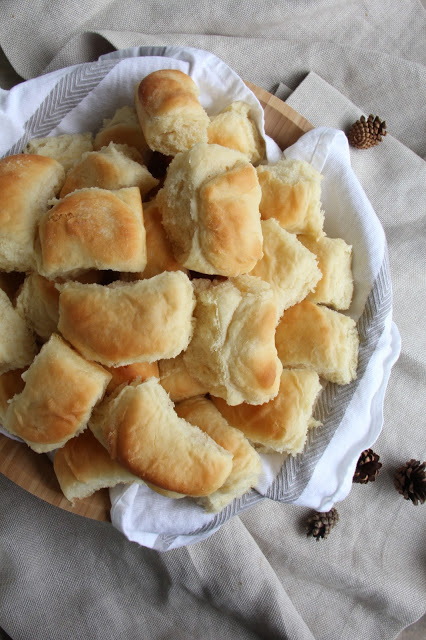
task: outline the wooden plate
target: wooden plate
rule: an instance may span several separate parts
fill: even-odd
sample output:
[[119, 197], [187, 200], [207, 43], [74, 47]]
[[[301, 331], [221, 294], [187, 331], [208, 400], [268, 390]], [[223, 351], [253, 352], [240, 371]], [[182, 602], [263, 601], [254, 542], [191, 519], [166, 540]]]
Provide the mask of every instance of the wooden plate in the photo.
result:
[[[109, 493], [107, 489], [98, 491], [91, 497], [77, 501], [74, 507], [65, 497], [60, 490], [51, 462], [46, 454], [37, 454], [26, 445], [6, 437], [0, 434], [0, 472], [19, 486], [45, 501], [62, 509], [96, 520], [110, 521], [110, 506]], [[273, 138], [282, 150], [291, 145], [302, 135], [314, 127], [301, 115], [275, 96], [251, 83], [247, 82], [247, 86], [253, 91], [262, 105], [265, 115], [265, 128], [267, 135]]]

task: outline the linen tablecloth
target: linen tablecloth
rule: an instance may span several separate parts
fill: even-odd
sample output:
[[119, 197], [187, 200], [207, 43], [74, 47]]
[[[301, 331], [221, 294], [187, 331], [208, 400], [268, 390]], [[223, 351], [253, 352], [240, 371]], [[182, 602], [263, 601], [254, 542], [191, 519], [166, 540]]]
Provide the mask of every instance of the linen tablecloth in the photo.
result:
[[394, 300], [394, 318], [402, 337], [402, 353], [392, 372], [385, 400], [384, 429], [374, 447], [384, 465], [375, 483], [355, 486], [338, 508], [341, 519], [326, 541], [306, 538], [303, 525], [308, 513], [306, 509], [265, 501], [227, 523], [207, 541], [161, 554], [132, 544], [109, 525], [83, 519], [43, 503], [0, 475], [0, 626], [14, 640], [44, 640], [140, 638], [288, 638], [292, 640], [388, 640], [424, 614], [426, 598], [426, 507], [405, 501], [392, 486], [395, 468], [410, 458], [426, 459], [425, 410], [425, 162], [425, 13], [419, 1], [342, 3], [335, 0], [312, 2], [275, 1], [238, 3], [230, 1], [169, 2], [43, 1], [3, 0], [0, 9], [0, 44], [17, 73], [25, 79], [67, 65], [90, 60], [117, 47], [166, 44], [197, 47], [213, 51], [244, 78], [278, 94], [314, 124], [343, 128], [362, 114], [374, 113], [387, 120], [388, 134], [381, 145], [367, 151], [351, 150], [351, 162], [384, 228], [388, 241]]

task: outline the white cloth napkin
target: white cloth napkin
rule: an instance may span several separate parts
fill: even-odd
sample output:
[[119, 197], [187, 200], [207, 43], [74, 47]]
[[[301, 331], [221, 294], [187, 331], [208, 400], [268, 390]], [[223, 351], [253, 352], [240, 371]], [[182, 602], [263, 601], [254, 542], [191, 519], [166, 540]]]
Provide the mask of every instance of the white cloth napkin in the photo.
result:
[[[381, 431], [383, 398], [391, 367], [399, 354], [399, 334], [391, 319], [391, 292], [383, 230], [351, 167], [346, 137], [341, 131], [329, 128], [319, 128], [307, 134], [285, 152], [286, 156], [308, 160], [324, 175], [322, 200], [326, 218], [325, 231], [332, 237], [341, 237], [353, 246], [355, 294], [349, 314], [357, 320], [362, 340], [358, 380], [345, 387], [327, 386], [316, 411], [324, 426], [310, 432], [305, 454], [296, 458], [274, 455], [263, 455], [263, 475], [255, 491], [234, 502], [219, 514], [207, 514], [190, 498], [176, 501], [160, 496], [144, 486], [117, 487], [111, 490], [113, 524], [129, 539], [158, 550], [170, 549], [198, 541], [210, 535], [232, 516], [246, 509], [265, 497], [326, 510], [349, 493], [354, 469], [360, 453], [374, 442]], [[103, 56], [99, 62], [71, 67], [16, 86], [11, 91], [0, 93], [0, 120], [8, 134], [0, 143], [0, 154], [19, 152], [31, 137], [98, 129], [102, 123], [119, 106], [132, 103], [135, 83], [148, 73], [159, 68], [178, 68], [192, 76], [200, 89], [200, 100], [209, 113], [214, 113], [234, 99], [249, 101], [260, 128], [264, 131], [260, 104], [241, 79], [225, 64], [214, 55], [204, 51], [174, 47], [150, 47], [130, 49]], [[267, 139], [268, 161], [273, 162], [281, 156], [273, 140]]]

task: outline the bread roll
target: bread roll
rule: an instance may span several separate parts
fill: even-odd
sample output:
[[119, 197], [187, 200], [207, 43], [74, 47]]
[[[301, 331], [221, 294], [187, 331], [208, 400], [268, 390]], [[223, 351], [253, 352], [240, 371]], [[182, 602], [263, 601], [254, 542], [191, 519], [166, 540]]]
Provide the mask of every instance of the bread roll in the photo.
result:
[[74, 505], [75, 500], [88, 497], [100, 489], [113, 487], [120, 483], [143, 483], [140, 479], [132, 474], [121, 465], [111, 459], [107, 451], [98, 441], [90, 430], [87, 429], [79, 435], [71, 439], [55, 453], [53, 464], [55, 473], [62, 491], [66, 498]]
[[148, 280], [143, 280], [131, 283], [114, 283], [109, 286], [90, 285], [68, 282], [62, 286], [60, 297], [60, 317], [58, 327], [63, 336], [88, 359], [113, 367], [140, 362], [153, 362], [163, 358], [173, 358], [186, 348], [191, 337], [193, 329], [192, 313], [195, 305], [193, 289], [187, 276], [181, 272], [165, 272]]
[[6, 293], [0, 289], [0, 374], [13, 369], [22, 368], [30, 364], [36, 353], [36, 345], [32, 334], [24, 319], [21, 316], [13, 307], [11, 302]]
[[212, 394], [222, 397], [232, 406], [246, 401], [252, 404], [261, 404], [273, 398], [278, 392], [280, 378], [282, 367], [278, 358], [274, 340], [277, 317], [276, 305], [271, 287], [260, 279], [248, 275], [218, 283], [205, 283], [197, 292], [197, 305], [194, 313], [196, 320], [194, 335], [184, 355], [185, 363], [190, 373], [200, 381]]
[[35, 451], [39, 453], [53, 450], [62, 446], [71, 438], [84, 430], [94, 406], [103, 396], [108, 383], [111, 377], [109, 373], [96, 364], [87, 362], [58, 336], [54, 334], [42, 348], [27, 371], [22, 376], [25, 382], [24, 390], [14, 397], [8, 407], [5, 418], [4, 428], [12, 434], [20, 437]]
[[198, 87], [190, 77], [179, 70], [163, 69], [154, 72], [145, 77], [136, 88], [135, 95], [135, 105], [141, 127], [150, 150], [173, 156], [182, 151], [189, 149], [197, 143], [202, 142], [207, 142], [207, 130], [209, 123], [209, 117], [202, 107], [198, 99], [199, 93]]
[[39, 227], [38, 268], [39, 273], [50, 279], [61, 277], [76, 277], [85, 271], [92, 269], [110, 269], [116, 271], [141, 271], [146, 265], [146, 246], [141, 197], [137, 187], [112, 191], [94, 188], [75, 191], [64, 198], [42, 217]]
[[185, 364], [184, 357], [184, 352], [172, 359], [160, 360], [158, 363], [160, 378], [160, 383], [167, 392], [173, 402], [179, 402], [185, 399], [200, 395], [205, 395], [208, 391], [207, 387], [191, 375]]
[[4, 424], [5, 417], [9, 402], [14, 396], [16, 394], [20, 393], [23, 389], [25, 384], [22, 378], [22, 374], [26, 369], [15, 369], [0, 375], [0, 425]]
[[224, 484], [215, 492], [204, 498], [198, 500], [209, 512], [218, 512], [231, 503], [233, 499], [240, 497], [248, 491], [258, 482], [261, 471], [261, 461], [259, 456], [240, 431], [230, 426], [210, 400], [203, 397], [195, 397], [177, 404], [175, 408], [177, 415], [199, 428], [211, 437], [215, 442], [233, 455], [231, 472]]
[[251, 164], [257, 164], [265, 157], [265, 143], [254, 121], [250, 115], [250, 105], [241, 101], [237, 101], [230, 104], [219, 113], [211, 117], [208, 129], [208, 142], [211, 144], [218, 144], [239, 151], [245, 155]]
[[31, 329], [42, 339], [46, 340], [56, 331], [59, 318], [59, 292], [55, 285], [55, 282], [47, 279], [37, 273], [31, 273], [26, 278], [20, 290], [16, 303], [16, 309], [26, 321]]
[[24, 151], [27, 154], [35, 154], [52, 158], [58, 161], [67, 173], [81, 158], [84, 153], [89, 152], [93, 150], [93, 135], [89, 132], [86, 133], [66, 134], [33, 139], [29, 141]]
[[161, 212], [163, 225], [171, 242], [176, 260], [185, 267], [201, 273], [228, 276], [236, 276], [250, 271], [262, 256], [262, 236], [259, 211], [260, 191], [255, 170], [241, 153], [218, 145], [198, 144], [190, 150], [175, 157], [169, 167], [163, 189], [157, 194], [157, 203]]
[[60, 194], [61, 198], [74, 191], [80, 189], [94, 187], [111, 190], [116, 190], [128, 187], [138, 187], [142, 198], [159, 184], [159, 180], [153, 177], [142, 163], [142, 155], [135, 149], [127, 146], [111, 143], [98, 151], [85, 153], [80, 160], [67, 175]]
[[222, 398], [212, 397], [213, 403], [230, 425], [240, 429], [249, 440], [274, 451], [295, 455], [302, 452], [304, 448], [309, 427], [318, 424], [312, 417], [313, 408], [318, 395], [322, 388], [317, 373], [311, 370], [284, 369], [282, 373], [278, 395], [272, 400], [260, 406], [252, 406], [245, 403], [232, 407], [226, 404]]
[[144, 223], [146, 234], [146, 241], [147, 261], [144, 271], [133, 274], [123, 274], [123, 278], [127, 280], [143, 279], [147, 279], [166, 271], [175, 271], [180, 270], [187, 273], [187, 270], [176, 261], [173, 254], [171, 244], [162, 225], [161, 214], [155, 199], [144, 205]]
[[116, 110], [112, 118], [104, 119], [102, 127], [96, 135], [93, 146], [94, 150], [99, 150], [103, 147], [107, 146], [112, 142], [116, 144], [125, 145], [136, 148], [143, 156], [146, 162], [149, 152], [148, 147], [140, 126], [136, 111], [133, 107], [126, 105]]
[[354, 287], [351, 265], [352, 257], [352, 247], [346, 244], [344, 240], [339, 238], [329, 238], [325, 236], [316, 240], [309, 236], [302, 235], [297, 238], [306, 248], [318, 257], [318, 265], [322, 275], [314, 290], [308, 294], [307, 299], [318, 304], [322, 303], [339, 311], [347, 310], [350, 306]]
[[347, 384], [356, 378], [359, 340], [355, 322], [353, 319], [335, 311], [308, 301], [304, 301], [287, 310], [284, 314], [278, 325], [276, 333], [276, 345], [280, 359], [284, 367], [304, 367], [317, 371], [319, 375], [332, 382], [343, 385]]
[[283, 159], [273, 165], [262, 165], [256, 168], [262, 193], [260, 208], [262, 219], [276, 218], [282, 227], [290, 232], [311, 235], [317, 238], [324, 235], [323, 229], [324, 215], [321, 209], [321, 184], [322, 176], [307, 162], [289, 159]]
[[37, 155], [29, 155], [21, 154], [6, 157], [0, 160], [0, 191], [1, 195], [0, 210], [0, 269], [6, 271], [18, 271], [22, 272], [34, 270], [36, 266], [34, 250], [34, 241], [37, 225], [41, 216], [46, 212], [48, 201], [56, 195], [61, 188], [64, 178], [64, 169], [60, 163], [50, 158]]
[[258, 277], [270, 284], [276, 297], [279, 318], [285, 309], [303, 300], [315, 287], [322, 275], [317, 265], [316, 257], [300, 243], [295, 235], [284, 230], [274, 218], [262, 222], [263, 248], [263, 257], [249, 274]]
[[118, 367], [105, 367], [112, 377], [108, 385], [106, 392], [108, 395], [115, 391], [120, 385], [127, 384], [139, 378], [142, 382], [149, 378], [153, 377], [160, 378], [158, 362], [149, 363], [145, 362], [141, 362]]
[[143, 383], [124, 387], [118, 394], [103, 402], [93, 414], [90, 423], [90, 428], [101, 443], [106, 446], [112, 459], [117, 461], [138, 477], [162, 489], [196, 497], [210, 494], [222, 486], [232, 470], [232, 455], [219, 446], [203, 432], [176, 415], [173, 404], [157, 379], [152, 378]]

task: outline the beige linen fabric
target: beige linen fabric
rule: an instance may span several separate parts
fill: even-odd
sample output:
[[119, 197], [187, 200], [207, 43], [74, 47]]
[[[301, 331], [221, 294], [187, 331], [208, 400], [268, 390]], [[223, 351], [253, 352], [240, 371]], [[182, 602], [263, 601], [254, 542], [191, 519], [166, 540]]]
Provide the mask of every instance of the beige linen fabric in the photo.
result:
[[307, 540], [303, 528], [307, 510], [265, 500], [222, 527], [215, 535], [199, 544], [161, 554], [130, 543], [114, 528], [62, 512], [24, 492], [0, 475], [0, 626], [15, 640], [126, 639], [277, 638], [296, 640], [389, 640], [424, 613], [426, 598], [425, 543], [426, 505], [416, 507], [397, 494], [391, 481], [395, 467], [412, 457], [426, 460], [426, 434], [424, 426], [425, 352], [425, 164], [421, 157], [426, 152], [425, 120], [425, 13], [418, 1], [397, 2], [314, 2], [246, 2], [243, 13], [240, 3], [222, 0], [214, 6], [203, 0], [194, 5], [188, 2], [56, 2], [54, 11], [51, 2], [6, 0], [1, 4], [0, 43], [19, 74], [27, 78], [60, 66], [92, 59], [116, 46], [163, 44], [189, 45], [212, 50], [244, 77], [270, 90], [282, 82], [281, 95], [314, 124], [344, 128], [361, 113], [376, 113], [387, 120], [389, 134], [381, 145], [368, 151], [351, 150], [352, 164], [384, 227], [388, 242], [394, 297], [394, 318], [402, 337], [402, 355], [393, 370], [386, 395], [384, 430], [374, 446], [384, 465], [376, 482], [366, 486], [356, 485], [346, 500], [337, 506], [341, 521], [326, 541]]

